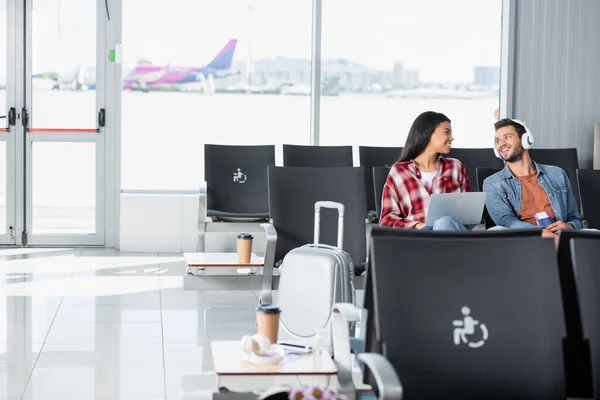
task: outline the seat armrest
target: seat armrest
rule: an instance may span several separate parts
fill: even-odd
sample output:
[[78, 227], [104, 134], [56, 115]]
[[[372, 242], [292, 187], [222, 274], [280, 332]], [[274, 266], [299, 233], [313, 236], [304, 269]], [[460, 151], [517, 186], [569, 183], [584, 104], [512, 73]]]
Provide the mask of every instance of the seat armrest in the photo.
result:
[[363, 353], [359, 355], [359, 359], [368, 367], [375, 379], [379, 395], [378, 400], [401, 400], [403, 397], [403, 388], [397, 375], [392, 365], [385, 357], [380, 354], [374, 353]]
[[333, 360], [338, 370], [337, 378], [339, 383], [340, 393], [345, 395], [349, 398], [353, 398], [355, 394], [355, 388], [352, 376], [352, 361], [350, 341], [350, 323], [359, 322], [361, 317], [361, 311], [350, 303], [335, 303], [332, 308], [332, 332]]
[[265, 231], [266, 235], [266, 246], [264, 256], [264, 263], [263, 276], [272, 276], [275, 264], [275, 254], [277, 239], [277, 233], [275, 228], [273, 224], [269, 223], [265, 223], [260, 225]]

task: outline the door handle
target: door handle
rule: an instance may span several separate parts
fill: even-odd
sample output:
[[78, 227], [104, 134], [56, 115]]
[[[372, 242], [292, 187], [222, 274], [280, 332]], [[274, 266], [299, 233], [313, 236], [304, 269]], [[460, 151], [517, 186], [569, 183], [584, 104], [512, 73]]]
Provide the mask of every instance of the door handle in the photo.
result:
[[22, 110], [21, 118], [22, 124], [24, 128], [24, 131], [27, 132], [29, 128], [29, 114], [27, 108], [23, 107]]
[[98, 126], [100, 127], [96, 130], [99, 132], [100, 130], [99, 128], [105, 126], [106, 113], [104, 108], [103, 108], [99, 110], [98, 115]]
[[13, 107], [11, 107], [8, 114], [8, 122], [9, 126], [14, 126], [16, 123], [16, 109]]

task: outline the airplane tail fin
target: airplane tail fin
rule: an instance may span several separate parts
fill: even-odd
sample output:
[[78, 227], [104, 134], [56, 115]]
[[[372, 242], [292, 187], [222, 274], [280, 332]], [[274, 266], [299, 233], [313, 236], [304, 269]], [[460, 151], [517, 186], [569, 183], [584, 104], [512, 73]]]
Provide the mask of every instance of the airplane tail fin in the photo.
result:
[[232, 64], [233, 57], [237, 44], [237, 39], [231, 39], [225, 46], [218, 54], [206, 67], [211, 68], [217, 70], [226, 70], [230, 68]]

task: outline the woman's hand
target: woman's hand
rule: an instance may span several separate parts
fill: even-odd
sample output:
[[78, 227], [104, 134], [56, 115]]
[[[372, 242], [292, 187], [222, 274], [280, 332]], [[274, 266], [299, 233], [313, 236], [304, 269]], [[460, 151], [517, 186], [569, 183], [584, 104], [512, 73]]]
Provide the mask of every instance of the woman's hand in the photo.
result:
[[424, 223], [418, 222], [420, 223], [417, 223], [414, 227], [414, 229], [418, 229], [416, 230], [421, 229], [424, 225]]

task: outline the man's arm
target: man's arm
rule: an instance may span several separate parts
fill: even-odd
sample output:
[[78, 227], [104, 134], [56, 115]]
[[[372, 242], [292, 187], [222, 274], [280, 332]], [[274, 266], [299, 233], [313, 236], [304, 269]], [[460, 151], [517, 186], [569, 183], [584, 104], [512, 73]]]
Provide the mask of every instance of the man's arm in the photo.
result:
[[487, 193], [486, 198], [486, 207], [490, 216], [496, 225], [503, 226], [510, 229], [516, 229], [539, 228], [529, 223], [519, 220], [515, 214], [510, 204], [506, 198], [500, 194], [494, 185], [489, 182], [489, 178], [485, 178], [483, 185], [483, 191]]
[[565, 222], [570, 223], [574, 226], [575, 229], [583, 229], [583, 222], [580, 214], [578, 210], [577, 204], [574, 196], [570, 180], [568, 176], [564, 170], [563, 175], [567, 189], [567, 198], [566, 213], [567, 213]]

